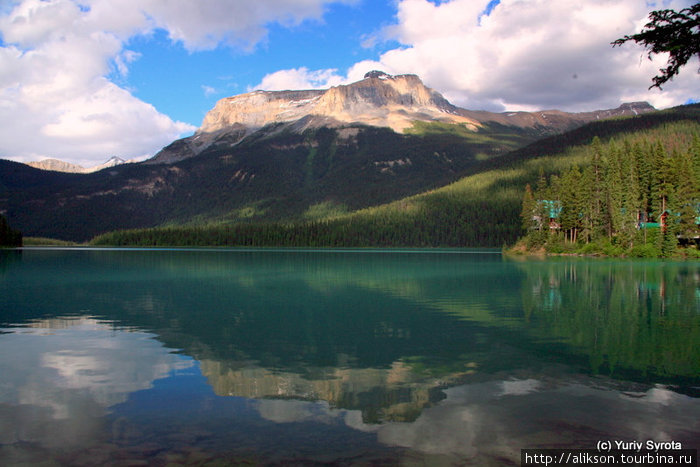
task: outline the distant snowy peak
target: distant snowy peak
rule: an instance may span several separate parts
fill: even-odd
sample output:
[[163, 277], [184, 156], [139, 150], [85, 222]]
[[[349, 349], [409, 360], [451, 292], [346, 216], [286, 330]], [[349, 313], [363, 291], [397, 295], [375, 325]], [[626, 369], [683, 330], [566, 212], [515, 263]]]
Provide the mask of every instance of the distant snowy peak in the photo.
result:
[[91, 173], [108, 168], [127, 163], [127, 161], [113, 155], [109, 160], [102, 164], [87, 168], [74, 164], [56, 159], [45, 159], [40, 161], [30, 162], [26, 164], [38, 169], [52, 171], [70, 173]]

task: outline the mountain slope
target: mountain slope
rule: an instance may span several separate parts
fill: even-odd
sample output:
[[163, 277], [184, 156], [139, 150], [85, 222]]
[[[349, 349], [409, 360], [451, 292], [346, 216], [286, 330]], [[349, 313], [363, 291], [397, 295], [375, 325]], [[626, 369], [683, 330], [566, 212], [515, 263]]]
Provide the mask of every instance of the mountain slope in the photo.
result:
[[323, 90], [281, 91], [259, 91], [221, 99], [205, 117], [201, 126], [193, 136], [179, 140], [165, 148], [147, 163], [171, 163], [201, 154], [218, 141], [233, 146], [268, 125], [296, 132], [322, 127], [331, 128], [359, 125], [390, 128], [399, 134], [412, 129], [417, 121], [459, 125], [474, 135], [495, 126], [508, 129], [507, 133], [528, 134], [534, 138], [563, 132], [602, 118], [643, 114], [655, 110], [647, 103], [640, 102], [623, 105], [616, 109], [579, 113], [568, 113], [557, 111], [495, 113], [462, 109], [451, 104], [439, 93], [423, 84], [417, 75], [389, 75], [380, 71], [366, 73], [364, 80]]
[[203, 228], [174, 227], [170, 228], [109, 234], [95, 240], [99, 245], [212, 245], [279, 246], [334, 246], [338, 247], [361, 246], [486, 246], [497, 247], [514, 242], [521, 232], [520, 210], [525, 183], [535, 184], [540, 174], [551, 175], [572, 166], [589, 164], [591, 155], [590, 142], [597, 135], [602, 141], [616, 140], [618, 145], [627, 141], [655, 145], [660, 142], [670, 148], [680, 145], [697, 144], [700, 139], [700, 105], [690, 105], [634, 118], [592, 123], [571, 132], [544, 139], [502, 157], [489, 160], [474, 168], [474, 173], [446, 186], [379, 206], [371, 207], [346, 214], [335, 213], [312, 222], [214, 225]]
[[[631, 105], [612, 111], [581, 114], [554, 112], [495, 114], [458, 109], [412, 75], [393, 77], [375, 71], [359, 82], [322, 91], [259, 92], [222, 100], [206, 118], [202, 128], [192, 137], [175, 141], [148, 162], [120, 165], [90, 174], [70, 174], [42, 171], [0, 159], [0, 212], [26, 235], [81, 241], [111, 230], [187, 224], [299, 221], [348, 212], [388, 202], [448, 184], [483, 167], [536, 140], [605, 115], [621, 115], [650, 110], [648, 105]], [[401, 122], [404, 132], [399, 134], [387, 126], [392, 122]], [[245, 104], [250, 98], [259, 104]]]
[[402, 135], [385, 128], [356, 127], [318, 128], [299, 133], [288, 131], [274, 132], [267, 126], [234, 147], [220, 140], [198, 156], [170, 164], [128, 164], [85, 175], [41, 171], [21, 164], [0, 160], [0, 209], [26, 236], [40, 236], [71, 240], [85, 240], [108, 230], [184, 223], [290, 220], [319, 216], [319, 206], [339, 212], [346, 212], [389, 201], [443, 185], [455, 180], [468, 169], [491, 157], [495, 157], [534, 138], [524, 135], [511, 134], [511, 140], [501, 142], [484, 134], [477, 139], [469, 139], [458, 134], [430, 133], [418, 135]]

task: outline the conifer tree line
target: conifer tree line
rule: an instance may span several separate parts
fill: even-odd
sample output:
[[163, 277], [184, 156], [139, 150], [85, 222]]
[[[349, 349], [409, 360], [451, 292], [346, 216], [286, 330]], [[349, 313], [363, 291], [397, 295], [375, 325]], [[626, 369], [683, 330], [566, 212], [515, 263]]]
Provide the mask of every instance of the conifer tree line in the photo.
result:
[[[256, 219], [229, 221], [214, 219], [205, 223], [108, 232], [93, 239], [91, 244], [122, 246], [364, 247], [500, 247], [513, 244], [526, 231], [526, 237], [520, 244], [532, 249], [544, 246], [549, 251], [582, 249], [581, 253], [630, 254], [640, 256], [661, 256], [661, 246], [669, 255], [679, 242], [691, 243], [693, 202], [697, 201], [700, 123], [696, 106], [691, 106], [636, 117], [598, 122], [559, 136], [546, 138], [520, 150], [486, 162], [481, 171], [446, 186], [387, 204], [347, 213], [329, 212], [327, 217], [281, 221]], [[545, 219], [544, 207], [560, 210], [554, 223], [559, 227], [549, 230], [549, 218], [541, 225], [536, 219]], [[659, 221], [660, 212], [668, 212], [668, 229], [650, 228]], [[699, 253], [698, 249], [684, 249], [684, 254]], [[523, 210], [523, 190], [529, 182], [525, 195]]]
[[10, 226], [4, 216], [0, 215], [0, 247], [11, 247], [22, 246], [22, 234], [18, 231], [10, 227]]
[[[516, 240], [518, 233], [518, 202], [477, 199], [455, 200], [445, 198], [435, 201], [435, 205], [410, 215], [399, 211], [388, 210], [377, 213], [306, 222], [288, 223], [275, 222], [201, 226], [184, 226], [116, 231], [97, 236], [91, 243], [100, 246], [231, 246], [254, 247], [486, 247], [498, 247]], [[478, 222], [470, 221], [478, 217]]]
[[695, 245], [698, 239], [700, 214], [700, 138], [698, 134], [668, 133], [662, 138], [645, 135], [602, 143], [596, 136], [588, 148], [588, 164], [582, 167], [574, 166], [563, 172], [546, 177], [541, 173], [534, 188], [529, 184], [525, 187], [521, 217], [527, 247], [531, 249], [544, 246], [549, 250], [555, 252], [593, 243], [613, 249], [615, 254], [629, 254], [643, 256], [671, 256], [679, 245]]

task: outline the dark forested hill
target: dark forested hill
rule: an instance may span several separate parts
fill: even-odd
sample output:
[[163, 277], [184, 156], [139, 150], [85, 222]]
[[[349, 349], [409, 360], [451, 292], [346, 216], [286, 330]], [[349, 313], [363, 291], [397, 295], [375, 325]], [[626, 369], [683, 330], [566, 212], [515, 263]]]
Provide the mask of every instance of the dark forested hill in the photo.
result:
[[222, 139], [197, 156], [169, 164], [126, 164], [90, 174], [68, 174], [40, 170], [0, 159], [0, 211], [26, 235], [82, 241], [101, 233], [117, 229], [151, 227], [164, 225], [221, 222], [249, 222], [312, 219], [384, 203], [450, 183], [485, 161], [502, 155], [537, 138], [537, 133], [513, 127], [486, 127], [478, 132], [467, 131], [459, 125], [425, 124], [408, 134], [398, 134], [387, 128], [361, 126], [311, 129], [300, 133], [268, 126], [235, 146]]
[[[537, 131], [491, 124], [476, 132], [465, 130], [463, 126], [440, 123], [421, 123], [404, 135], [385, 128], [361, 126], [310, 129], [300, 133], [288, 130], [282, 125], [266, 127], [234, 146], [221, 139], [196, 156], [170, 164], [126, 164], [91, 174], [66, 174], [37, 170], [21, 164], [0, 160], [0, 212], [25, 235], [84, 241], [102, 233], [115, 230], [184, 225], [250, 226], [312, 222], [341, 217], [348, 225], [369, 222], [374, 226], [382, 221], [353, 213], [385, 203], [411, 204], [399, 200], [455, 182], [465, 176], [490, 172], [496, 181], [478, 190], [437, 202], [435, 197], [421, 205], [421, 229], [438, 232], [444, 239], [436, 243], [467, 246], [500, 245], [518, 235], [519, 194], [534, 175], [521, 173], [504, 180], [493, 174], [511, 169], [530, 159], [560, 153], [570, 146], [588, 144], [594, 136], [605, 138], [682, 121], [699, 122], [700, 106], [694, 105], [634, 117], [592, 123], [562, 135], [541, 138]], [[479, 233], [453, 235], [440, 226], [455, 221], [454, 215]], [[398, 216], [396, 230], [416, 226], [417, 219]], [[464, 210], [462, 195], [483, 204], [476, 214], [471, 208]], [[404, 244], [436, 244], [431, 240], [405, 240]], [[371, 243], [392, 244], [393, 237]], [[351, 244], [367, 243], [359, 238]]]
[[542, 140], [498, 158], [488, 159], [465, 170], [471, 174], [443, 187], [381, 205], [344, 214], [337, 212], [330, 216], [292, 222], [236, 223], [220, 223], [216, 225], [131, 231], [107, 235], [96, 240], [100, 244], [127, 245], [208, 245], [287, 246], [500, 246], [512, 243], [522, 232], [521, 212], [523, 195], [526, 184], [535, 185], [540, 178], [561, 172], [575, 165], [582, 167], [590, 163], [591, 143], [596, 137], [601, 141], [624, 145], [630, 141], [663, 142], [673, 148], [673, 143], [698, 139], [700, 132], [700, 105], [682, 107], [641, 117], [593, 123], [569, 133]]

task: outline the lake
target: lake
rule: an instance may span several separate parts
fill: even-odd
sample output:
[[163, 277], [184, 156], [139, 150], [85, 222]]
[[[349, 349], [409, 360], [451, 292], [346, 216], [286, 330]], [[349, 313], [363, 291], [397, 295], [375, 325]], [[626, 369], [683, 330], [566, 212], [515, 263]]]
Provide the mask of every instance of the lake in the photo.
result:
[[514, 261], [489, 250], [261, 250], [227, 249], [173, 250], [26, 249], [0, 252], [0, 465], [322, 464], [520, 465], [521, 448], [596, 448], [598, 441], [675, 441], [688, 450], [700, 447], [700, 262], [562, 258]]

